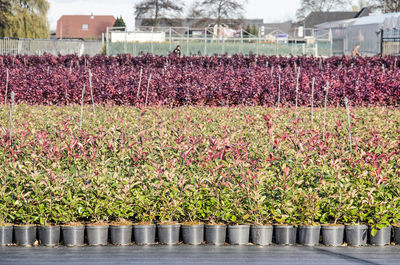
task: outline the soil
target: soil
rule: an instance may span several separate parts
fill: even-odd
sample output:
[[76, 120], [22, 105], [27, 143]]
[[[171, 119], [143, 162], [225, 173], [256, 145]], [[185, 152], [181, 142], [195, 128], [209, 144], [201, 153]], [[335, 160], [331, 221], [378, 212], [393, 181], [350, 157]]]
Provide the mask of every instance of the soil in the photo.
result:
[[338, 226], [341, 227], [345, 225], [340, 224], [333, 224], [329, 223], [331, 224], [321, 224], [321, 226], [334, 227]]
[[35, 226], [37, 225], [34, 224], [15, 224], [17, 225], [13, 225], [19, 227], [28, 226], [32, 226], [30, 227]]
[[0, 223], [0, 227], [6, 227], [13, 226], [13, 224], [5, 223], [6, 224]]
[[85, 225], [87, 226], [109, 226], [109, 223], [100, 222], [98, 223], [91, 223]]
[[68, 227], [73, 227], [84, 226], [84, 224], [79, 222], [73, 222], [69, 223], [62, 225]]
[[164, 222], [162, 223], [158, 224], [160, 225], [175, 225], [180, 223], [177, 222]]
[[214, 226], [226, 226], [226, 224], [220, 223], [208, 223], [205, 225]]
[[111, 222], [110, 225], [115, 226], [131, 226], [132, 224], [132, 222], [128, 221], [114, 221], [116, 222]]
[[153, 223], [149, 222], [141, 222], [133, 224], [134, 226], [137, 225], [153, 225]]
[[183, 223], [182, 224], [182, 225], [191, 226], [201, 225], [204, 223], [200, 222], [185, 222]]

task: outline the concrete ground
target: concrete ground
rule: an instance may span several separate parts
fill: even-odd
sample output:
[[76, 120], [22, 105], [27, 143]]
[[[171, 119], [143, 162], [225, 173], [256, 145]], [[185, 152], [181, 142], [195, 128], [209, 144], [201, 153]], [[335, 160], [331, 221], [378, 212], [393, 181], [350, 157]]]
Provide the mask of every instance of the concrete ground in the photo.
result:
[[113, 246], [101, 247], [83, 247], [69, 248], [64, 246], [55, 248], [37, 247], [30, 248], [16, 247], [6, 247], [0, 248], [0, 265], [28, 265], [70, 264], [78, 265], [96, 264], [100, 265], [113, 264], [183, 264], [281, 264], [367, 264], [371, 265], [382, 264], [400, 264], [400, 246], [372, 247], [362, 247], [358, 248], [346, 247], [305, 247], [299, 246], [287, 247], [274, 245], [265, 247], [251, 246], [211, 246], [207, 245], [195, 246], [184, 245], [170, 246], [154, 245], [156, 246], [137, 246], [117, 247]]

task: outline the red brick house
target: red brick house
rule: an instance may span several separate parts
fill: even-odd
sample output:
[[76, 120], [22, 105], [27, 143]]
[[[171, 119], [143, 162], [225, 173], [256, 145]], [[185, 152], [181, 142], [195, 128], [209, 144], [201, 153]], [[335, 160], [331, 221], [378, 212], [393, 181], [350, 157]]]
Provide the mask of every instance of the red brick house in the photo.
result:
[[57, 39], [97, 39], [101, 38], [102, 34], [106, 32], [106, 27], [112, 27], [116, 20], [113, 16], [105, 16], [83, 15], [63, 15], [57, 22], [57, 26], [56, 35]]

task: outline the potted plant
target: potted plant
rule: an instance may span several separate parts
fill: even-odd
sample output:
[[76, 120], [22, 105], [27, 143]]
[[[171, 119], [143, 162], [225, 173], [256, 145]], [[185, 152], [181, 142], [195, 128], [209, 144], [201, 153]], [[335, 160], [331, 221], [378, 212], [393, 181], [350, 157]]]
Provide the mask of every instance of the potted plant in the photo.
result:
[[33, 245], [36, 240], [37, 227], [34, 223], [39, 219], [34, 210], [34, 203], [25, 191], [22, 190], [21, 186], [18, 186], [16, 192], [20, 194], [16, 197], [15, 206], [13, 206], [18, 208], [15, 212], [15, 220], [17, 224], [14, 227], [15, 244], [28, 247]]
[[345, 235], [347, 244], [351, 246], [362, 246], [367, 244], [367, 240], [368, 226], [363, 222], [367, 222], [367, 215], [365, 207], [361, 193], [368, 189], [361, 183], [351, 183], [345, 191], [347, 194], [345, 198], [343, 210], [344, 210], [344, 215], [343, 217], [346, 224], [345, 227]]
[[266, 246], [272, 244], [273, 230], [271, 215], [271, 203], [272, 197], [270, 192], [268, 189], [273, 185], [267, 185], [266, 180], [267, 178], [263, 176], [260, 176], [256, 179], [252, 179], [253, 183], [253, 188], [250, 190], [252, 199], [249, 203], [250, 213], [250, 218], [252, 222], [250, 233], [251, 235], [251, 242], [256, 245]]
[[320, 219], [321, 225], [322, 243], [327, 246], [339, 246], [343, 245], [344, 241], [344, 225], [338, 223], [343, 220], [343, 202], [344, 198], [342, 188], [338, 186], [336, 182], [332, 183], [323, 180], [323, 182], [321, 185], [321, 193], [322, 198], [320, 206], [322, 213]]
[[115, 187], [112, 191], [112, 197], [115, 198], [111, 206], [111, 210], [112, 216], [115, 221], [111, 222], [110, 227], [110, 240], [113, 245], [127, 245], [131, 244], [132, 240], [132, 222], [128, 221], [133, 215], [133, 204], [132, 197], [129, 196], [131, 191], [132, 183], [132, 179], [119, 179]]
[[[2, 180], [3, 185], [0, 188], [0, 246], [4, 246], [11, 245], [13, 240], [13, 225], [10, 223], [12, 218], [12, 214], [10, 211], [12, 203], [11, 204], [12, 200], [11, 193], [8, 188], [7, 190], [6, 181], [3, 179]], [[4, 178], [5, 178], [4, 174], [3, 177], [0, 177], [0, 178]]]
[[391, 224], [394, 219], [394, 214], [395, 212], [393, 202], [388, 200], [393, 196], [384, 191], [385, 187], [377, 187], [377, 189], [373, 192], [374, 200], [369, 206], [370, 211], [368, 223], [369, 225], [370, 245], [382, 246], [389, 245], [391, 241], [391, 236], [392, 228]]
[[179, 241], [181, 224], [177, 222], [180, 216], [180, 212], [182, 212], [182, 202], [181, 191], [182, 187], [175, 181], [170, 181], [173, 179], [168, 179], [161, 188], [158, 194], [158, 215], [159, 224], [157, 224], [157, 230], [158, 238], [160, 243], [170, 245], [177, 244]]
[[99, 176], [99, 175], [93, 177], [92, 183], [85, 192], [85, 206], [82, 217], [83, 217], [89, 221], [86, 224], [86, 229], [87, 239], [88, 245], [94, 246], [98, 246], [107, 245], [108, 241], [108, 233], [109, 227], [108, 220], [110, 215], [112, 214], [110, 210], [111, 209], [110, 204], [111, 192], [108, 188], [108, 181], [113, 179], [107, 175]]
[[139, 183], [131, 191], [131, 195], [135, 201], [133, 211], [135, 214], [135, 220], [138, 222], [133, 224], [134, 240], [136, 244], [141, 245], [150, 245], [155, 243], [156, 230], [156, 226], [154, 222], [156, 214], [156, 209], [157, 205], [156, 200], [156, 196], [152, 189], [148, 187], [148, 182], [142, 181], [143, 182], [138, 181]]
[[217, 245], [223, 245], [226, 240], [226, 233], [227, 227], [223, 220], [229, 220], [229, 215], [226, 211], [225, 199], [231, 191], [231, 187], [229, 182], [218, 177], [214, 178], [211, 176], [205, 181], [209, 183], [206, 193], [206, 198], [204, 202], [205, 219], [209, 221], [204, 225], [205, 233], [205, 240], [206, 244]]
[[[320, 205], [321, 201], [318, 195], [318, 190], [310, 187], [305, 189], [300, 188], [296, 191], [295, 191], [300, 199], [297, 207], [297, 211], [298, 219], [301, 224], [299, 227], [299, 244], [307, 246], [314, 246], [319, 244], [321, 225], [315, 221], [320, 218], [321, 214], [320, 209]], [[311, 175], [307, 177], [312, 178]]]
[[240, 175], [232, 177], [231, 178], [235, 180], [236, 184], [235, 190], [228, 195], [225, 200], [225, 206], [228, 210], [228, 220], [225, 220], [230, 223], [228, 226], [228, 240], [229, 244], [236, 245], [244, 245], [249, 243], [250, 229], [250, 225], [246, 224], [249, 222], [250, 215], [249, 214], [249, 205], [253, 199], [251, 196], [251, 190], [252, 186], [250, 179], [252, 177], [248, 176], [243, 179]]
[[275, 243], [282, 245], [292, 245], [296, 244], [297, 236], [296, 216], [297, 210], [297, 199], [293, 193], [295, 189], [288, 184], [292, 183], [289, 177], [289, 169], [283, 165], [284, 171], [285, 171], [283, 183], [278, 183], [278, 184], [273, 191], [273, 197], [280, 199], [278, 200], [274, 200], [271, 209], [272, 217], [275, 223], [274, 226], [275, 239]]
[[44, 246], [48, 246], [51, 247], [59, 245], [60, 239], [61, 229], [59, 225], [61, 214], [62, 208], [60, 205], [61, 200], [65, 194], [61, 186], [64, 180], [51, 174], [50, 173], [50, 178], [42, 179], [39, 187], [42, 192], [37, 194], [37, 206], [36, 212], [38, 213], [39, 217], [38, 235], [39, 243]]
[[60, 219], [62, 236], [63, 240], [63, 244], [67, 246], [83, 246], [84, 242], [85, 226], [80, 220], [83, 212], [84, 206], [82, 201], [82, 197], [77, 195], [82, 193], [81, 188], [85, 183], [79, 178], [68, 178], [64, 185], [65, 185], [64, 189], [66, 190], [61, 206], [61, 214]]
[[183, 222], [181, 227], [182, 237], [184, 244], [197, 245], [201, 244], [204, 240], [204, 224], [200, 220], [205, 219], [205, 214], [203, 209], [204, 205], [203, 204], [205, 199], [203, 192], [199, 192], [201, 189], [197, 182], [192, 185], [188, 185], [184, 190], [183, 206], [183, 211], [185, 214], [185, 222]]

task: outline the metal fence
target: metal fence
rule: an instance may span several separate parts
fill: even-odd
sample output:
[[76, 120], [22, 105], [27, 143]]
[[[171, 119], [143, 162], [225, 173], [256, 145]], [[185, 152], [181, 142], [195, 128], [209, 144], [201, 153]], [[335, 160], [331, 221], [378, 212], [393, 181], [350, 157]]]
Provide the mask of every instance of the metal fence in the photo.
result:
[[266, 36], [256, 36], [244, 31], [237, 32], [231, 36], [216, 36], [212, 28], [199, 29], [185, 28], [148, 28], [143, 27], [131, 32], [125, 31], [126, 36], [130, 36], [146, 32], [157, 34], [164, 33], [165, 37], [164, 41], [152, 41], [151, 37], [147, 42], [129, 41], [127, 37], [123, 41], [112, 42], [111, 39], [112, 30], [106, 33], [106, 52], [108, 55], [127, 54], [138, 55], [144, 53], [149, 53], [157, 55], [168, 55], [177, 45], [181, 46], [182, 55], [205, 55], [224, 54], [231, 55], [235, 54], [278, 55], [286, 56], [291, 55], [295, 56], [299, 55], [332, 56], [332, 42], [328, 33], [329, 32], [321, 33], [321, 30], [318, 35], [308, 36], [307, 38], [297, 39], [292, 37], [284, 40], [280, 39], [272, 40]]
[[400, 29], [384, 29], [386, 30], [381, 30], [381, 45], [380, 50], [381, 48], [381, 53], [383, 56], [388, 55], [396, 55], [396, 56], [400, 55]]
[[21, 55], [37, 55], [48, 54], [59, 55], [73, 54], [82, 55], [86, 54], [92, 56], [101, 53], [103, 45], [102, 41], [92, 41], [70, 40], [55, 40], [33, 39], [22, 39], [4, 38], [0, 38], [0, 54]]

